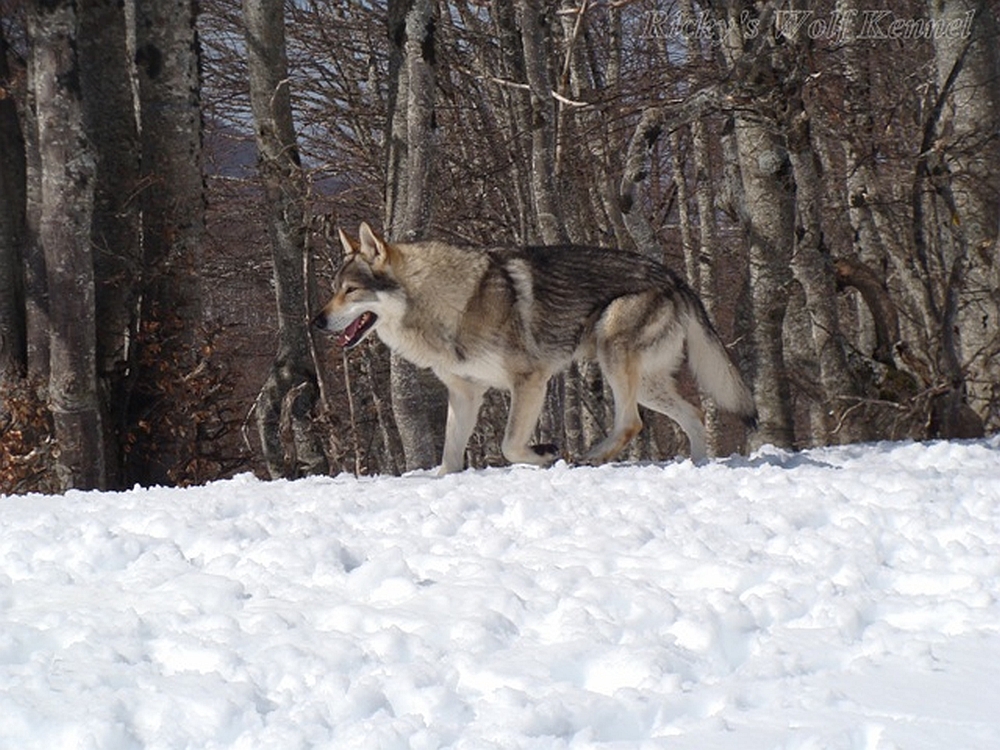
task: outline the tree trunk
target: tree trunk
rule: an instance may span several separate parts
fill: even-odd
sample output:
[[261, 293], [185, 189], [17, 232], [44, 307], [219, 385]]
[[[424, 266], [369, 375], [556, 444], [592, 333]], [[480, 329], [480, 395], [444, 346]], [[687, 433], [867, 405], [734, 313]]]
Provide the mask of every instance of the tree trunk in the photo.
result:
[[141, 318], [134, 384], [129, 405], [137, 443], [130, 455], [126, 481], [147, 484], [172, 484], [180, 479], [195, 456], [197, 425], [194, 415], [198, 394], [191, 389], [190, 378], [199, 364], [199, 329], [202, 321], [200, 271], [205, 225], [205, 198], [202, 165], [202, 127], [200, 102], [199, 45], [196, 29], [197, 6], [192, 0], [136, 0], [136, 60], [138, 67], [141, 129], [141, 169], [144, 188], [140, 197], [144, 250]]
[[[696, 174], [695, 196], [699, 223], [699, 240], [696, 264], [699, 294], [712, 320], [719, 326], [717, 311], [715, 260], [718, 236], [714, 186], [709, 148], [709, 133], [704, 121], [698, 120], [691, 125], [692, 145]], [[719, 411], [712, 398], [705, 397], [702, 404], [705, 413], [706, 441], [711, 455], [720, 455], [725, 451]]]
[[384, 226], [387, 236], [393, 237], [395, 220], [401, 219], [407, 201], [408, 182], [405, 177], [407, 149], [408, 67], [406, 63], [406, 16], [410, 7], [409, 0], [396, 0], [388, 5], [389, 71], [386, 130], [385, 173], [385, 203]]
[[838, 288], [852, 287], [857, 290], [871, 317], [875, 338], [871, 356], [877, 361], [891, 367], [895, 366], [893, 354], [894, 348], [900, 339], [900, 330], [898, 314], [884, 282], [870, 267], [853, 258], [841, 258], [834, 261], [835, 277]]
[[769, 443], [785, 447], [792, 447], [794, 440], [790, 385], [784, 359], [782, 331], [789, 294], [791, 251], [794, 223], [794, 203], [789, 184], [790, 172], [786, 150], [772, 132], [753, 119], [737, 115], [735, 133], [739, 156], [750, 249], [750, 280], [754, 320], [753, 337], [756, 360], [753, 389], [760, 416], [760, 425], [751, 442], [758, 445]]
[[121, 465], [127, 427], [126, 399], [120, 397], [127, 387], [126, 379], [130, 366], [131, 344], [135, 339], [139, 288], [135, 281], [141, 277], [140, 217], [135, 197], [139, 182], [139, 136], [136, 117], [131, 56], [127, 42], [126, 16], [122, 4], [115, 0], [79, 0], [81, 81], [86, 129], [94, 150], [96, 173], [92, 230], [97, 320], [97, 368], [105, 436], [107, 484], [111, 487], [122, 488]]
[[619, 202], [624, 224], [638, 252], [660, 261], [663, 256], [662, 249], [641, 202], [642, 190], [650, 171], [651, 152], [656, 142], [663, 132], [664, 126], [664, 113], [661, 107], [652, 107], [643, 112], [628, 145], [626, 152], [625, 165], [620, 185]]
[[[749, 36], [744, 40], [740, 34], [730, 33], [723, 39], [724, 51], [731, 68], [731, 77], [742, 85], [737, 95], [750, 104], [750, 111], [738, 111], [734, 117], [734, 131], [741, 186], [730, 188], [732, 195], [741, 195], [740, 218], [748, 235], [755, 366], [753, 389], [760, 417], [759, 428], [751, 437], [751, 445], [770, 443], [785, 447], [793, 446], [794, 436], [791, 391], [783, 347], [783, 328], [792, 279], [790, 270], [794, 232], [794, 190], [788, 153], [779, 135], [775, 109], [781, 106], [779, 81], [773, 58], [779, 52], [771, 35]], [[728, 8], [730, 27], [747, 33], [748, 27], [741, 23], [743, 8], [740, 2], [730, 2]], [[768, 5], [763, 12], [769, 13], [774, 10]], [[765, 28], [769, 19], [760, 21]]]
[[36, 97], [35, 67], [30, 60], [27, 69], [27, 81], [25, 115], [26, 128], [23, 132], [25, 145], [26, 181], [26, 232], [23, 261], [24, 273], [24, 296], [27, 366], [28, 380], [35, 384], [47, 384], [49, 375], [49, 335], [48, 298], [44, 252], [38, 236], [41, 219], [42, 202], [41, 187], [41, 168], [39, 151], [38, 112]]
[[690, 207], [690, 195], [687, 174], [687, 159], [689, 152], [686, 139], [682, 138], [682, 130], [678, 129], [671, 132], [669, 136], [671, 155], [672, 177], [676, 192], [676, 204], [686, 280], [694, 291], [700, 292], [700, 277]]
[[834, 273], [830, 256], [824, 242], [820, 216], [823, 194], [818, 157], [812, 145], [810, 121], [799, 91], [790, 95], [787, 134], [790, 161], [794, 175], [797, 222], [795, 249], [792, 256], [792, 272], [804, 292], [814, 353], [818, 368], [822, 398], [817, 411], [821, 424], [811, 426], [815, 442], [820, 446], [835, 442], [850, 442], [863, 435], [860, 425], [844, 424], [841, 416], [847, 404], [846, 398], [855, 395], [840, 334]]
[[976, 0], [928, 0], [930, 17], [941, 24], [959, 22], [973, 12], [968, 39], [951, 34], [933, 35], [938, 90], [946, 97], [939, 122], [935, 124], [935, 147], [941, 150], [941, 173], [932, 180], [939, 195], [953, 202], [944, 213], [951, 225], [944, 234], [944, 242], [951, 245], [949, 263], [954, 267], [947, 284], [958, 281], [960, 288], [948, 288], [946, 296], [954, 295], [954, 320], [943, 320], [943, 334], [956, 329], [959, 333], [956, 347], [971, 406], [979, 413], [1000, 420], [1000, 308], [1000, 262], [997, 245], [1000, 216], [1000, 180], [996, 168], [1000, 160], [1000, 137], [996, 134], [1000, 116], [1000, 54], [997, 47], [997, 23], [990, 5]]
[[[512, 84], [502, 87], [502, 95], [507, 106], [508, 114], [506, 125], [511, 145], [511, 158], [515, 184], [510, 188], [515, 192], [517, 212], [516, 238], [523, 243], [534, 236], [532, 194], [530, 173], [531, 155], [530, 135], [531, 131], [531, 114], [530, 93], [525, 85]], [[526, 78], [520, 32], [513, 3], [493, 3], [491, 7], [495, 20], [502, 64], [501, 73], [507, 81], [520, 82]]]
[[[995, 84], [974, 71], [982, 61], [984, 42], [977, 37], [973, 24], [969, 34], [953, 42], [937, 42], [936, 59], [938, 82], [923, 122], [922, 138], [915, 166], [911, 198], [913, 246], [916, 265], [923, 288], [923, 301], [934, 335], [936, 373], [941, 393], [933, 405], [930, 434], [942, 437], [971, 437], [969, 428], [975, 421], [966, 403], [968, 372], [963, 356], [963, 332], [960, 319], [971, 265], [976, 254], [996, 240], [996, 206], [979, 205], [979, 188], [967, 180], [987, 182], [992, 178], [974, 153], [995, 141], [994, 129], [983, 132], [966, 121], [964, 132], [956, 139], [955, 132], [960, 119], [955, 119], [953, 108], [958, 99], [992, 99]], [[995, 119], [995, 105], [987, 104], [979, 115]], [[987, 229], [975, 226], [982, 218], [994, 223]], [[990, 336], [979, 340], [988, 349], [991, 345]], [[971, 434], [983, 432], [981, 419]], [[996, 187], [988, 188], [995, 203]], [[972, 102], [966, 101], [967, 106], [978, 109]], [[984, 264], [988, 271], [993, 262]]]
[[84, 124], [77, 51], [77, 19], [75, 2], [68, 0], [56, 3], [35, 3], [28, 8], [32, 49], [33, 81], [37, 111], [41, 206], [38, 238], [45, 255], [48, 289], [52, 299], [59, 302], [50, 311], [50, 361], [49, 400], [58, 448], [55, 470], [63, 488], [101, 488], [104, 483], [104, 454], [96, 375], [95, 293], [90, 235], [94, 194], [95, 162]]
[[[279, 349], [257, 403], [256, 417], [266, 463], [272, 478], [328, 472], [328, 462], [312, 424], [318, 408], [320, 392], [309, 329], [308, 254], [305, 217], [306, 188], [296, 144], [289, 87], [283, 6], [282, 0], [243, 0], [243, 14], [247, 46], [249, 83], [259, 160], [258, 167], [262, 179], [268, 211], [268, 230], [272, 252], [278, 319]], [[282, 422], [290, 422], [291, 445], [282, 445]]]
[[[598, 231], [605, 236], [612, 234], [615, 246], [624, 247], [627, 237], [618, 200], [618, 187], [621, 171], [621, 151], [611, 146], [618, 139], [608, 126], [611, 117], [603, 108], [587, 106], [559, 106], [563, 114], [560, 122], [573, 125], [572, 133], [559, 131], [559, 145], [567, 154], [565, 161], [571, 157], [579, 164], [581, 150], [584, 156], [576, 174], [560, 179], [560, 183], [573, 186], [574, 213], [579, 214], [575, 223], [564, 213], [567, 225], [582, 224], [577, 236], [570, 232], [571, 241], [585, 243], [594, 242], [593, 232]], [[595, 9], [594, 3], [577, 4], [577, 0], [562, 0], [561, 16], [566, 50], [560, 92], [574, 101], [581, 101], [618, 86], [622, 48], [621, 9], [612, 5], [607, 9], [608, 65], [603, 79], [591, 64], [597, 55], [589, 33], [587, 16]]]
[[[436, 49], [434, 3], [430, 0], [393, 0], [389, 5], [391, 55], [389, 129], [388, 161], [386, 195], [386, 233], [392, 240], [413, 241], [424, 238], [431, 207], [429, 185], [433, 146]], [[443, 432], [447, 405], [446, 390], [429, 371], [421, 370], [393, 352], [391, 356], [390, 377], [393, 413], [403, 446], [407, 470], [432, 467], [439, 462], [444, 440]]]
[[7, 380], [23, 377], [26, 372], [27, 362], [25, 305], [23, 283], [23, 256], [26, 238], [26, 169], [25, 148], [14, 97], [5, 93], [3, 86], [11, 78], [7, 62], [7, 44], [0, 26], [0, 153], [4, 156], [0, 161], [0, 289], [4, 290], [0, 298], [0, 386]]
[[[848, 137], [844, 141], [846, 159], [844, 183], [848, 208], [848, 216], [853, 234], [853, 246], [859, 262], [872, 269], [884, 267], [889, 261], [890, 249], [887, 245], [892, 235], [886, 236], [881, 229], [887, 222], [883, 214], [886, 201], [880, 194], [880, 187], [875, 168], [875, 125], [870, 76], [867, 63], [871, 51], [860, 45], [849, 44], [844, 46], [844, 110], [847, 114]], [[892, 347], [898, 338], [889, 342], [890, 349], [879, 348], [877, 322], [870, 322], [862, 309], [867, 299], [858, 300], [859, 322], [858, 340], [863, 353], [887, 364], [892, 364]], [[845, 17], [856, 17], [860, 12], [858, 0], [838, 0], [837, 9]]]
[[557, 194], [555, 166], [556, 124], [556, 112], [548, 70], [548, 48], [546, 44], [548, 29], [546, 14], [535, 0], [517, 0], [516, 5], [520, 28], [525, 74], [530, 91], [532, 144], [531, 149], [531, 165], [532, 194], [539, 235], [543, 244], [559, 244], [567, 241], [564, 217]]

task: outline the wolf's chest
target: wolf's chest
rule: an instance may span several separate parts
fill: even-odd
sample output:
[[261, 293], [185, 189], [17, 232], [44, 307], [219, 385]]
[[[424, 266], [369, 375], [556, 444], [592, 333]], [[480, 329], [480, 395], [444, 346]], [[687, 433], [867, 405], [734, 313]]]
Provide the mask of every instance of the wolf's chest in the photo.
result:
[[456, 339], [439, 333], [430, 334], [425, 330], [401, 328], [380, 328], [377, 333], [387, 346], [404, 358], [418, 366], [432, 369], [440, 378], [457, 377], [477, 382], [490, 387], [510, 390], [513, 379], [513, 372], [523, 358], [518, 353], [494, 346], [481, 339], [474, 342]]

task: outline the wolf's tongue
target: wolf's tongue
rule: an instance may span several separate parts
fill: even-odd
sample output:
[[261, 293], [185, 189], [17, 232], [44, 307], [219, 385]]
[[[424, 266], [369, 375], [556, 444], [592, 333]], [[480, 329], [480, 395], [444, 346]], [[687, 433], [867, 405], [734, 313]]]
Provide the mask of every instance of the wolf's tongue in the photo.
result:
[[364, 312], [347, 326], [338, 336], [336, 340], [338, 345], [343, 348], [348, 348], [357, 343], [360, 339], [361, 335], [374, 321], [374, 315], [368, 312]]

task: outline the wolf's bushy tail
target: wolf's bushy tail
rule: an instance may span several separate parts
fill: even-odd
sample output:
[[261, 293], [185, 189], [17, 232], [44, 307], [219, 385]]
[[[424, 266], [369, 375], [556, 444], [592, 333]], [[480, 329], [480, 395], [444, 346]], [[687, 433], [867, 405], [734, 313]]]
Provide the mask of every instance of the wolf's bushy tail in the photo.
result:
[[688, 351], [688, 362], [700, 389], [714, 400], [720, 408], [737, 414], [750, 426], [756, 426], [757, 412], [752, 394], [739, 371], [733, 363], [723, 343], [700, 302], [694, 299], [686, 312], [684, 321]]

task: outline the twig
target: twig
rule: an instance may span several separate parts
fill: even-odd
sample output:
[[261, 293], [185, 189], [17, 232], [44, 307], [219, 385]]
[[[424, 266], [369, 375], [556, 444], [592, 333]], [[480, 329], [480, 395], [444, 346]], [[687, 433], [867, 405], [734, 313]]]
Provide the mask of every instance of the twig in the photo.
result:
[[349, 410], [349, 419], [350, 423], [354, 456], [354, 472], [355, 476], [361, 476], [361, 456], [356, 417], [355, 404], [353, 396], [351, 380], [346, 350], [342, 350], [342, 359], [345, 387]]

